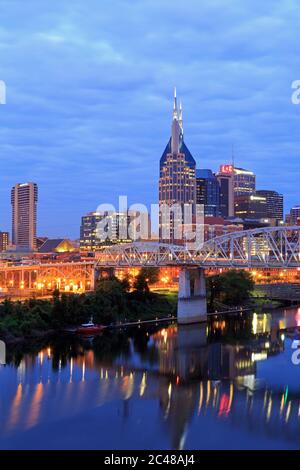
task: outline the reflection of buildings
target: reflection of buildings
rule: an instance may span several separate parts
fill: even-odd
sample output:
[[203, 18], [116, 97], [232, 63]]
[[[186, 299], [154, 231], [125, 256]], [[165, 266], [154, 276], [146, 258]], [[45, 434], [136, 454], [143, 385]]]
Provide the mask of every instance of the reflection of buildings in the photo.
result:
[[173, 377], [181, 382], [187, 382], [192, 379], [211, 380], [235, 379], [241, 376], [256, 374], [256, 361], [266, 359], [271, 355], [283, 352], [283, 338], [278, 333], [278, 326], [274, 333], [274, 327], [271, 322], [271, 315], [263, 314], [259, 315], [254, 314], [251, 322], [234, 318], [226, 320], [217, 316], [206, 325], [190, 326], [161, 330], [153, 336], [154, 340], [159, 352], [159, 370], [162, 374]]
[[[153, 336], [159, 351], [159, 372], [170, 377], [171, 381], [168, 388], [164, 387], [161, 393], [165, 419], [167, 420], [172, 441], [173, 448], [183, 448], [188, 424], [196, 409], [198, 414], [210, 411], [218, 416], [226, 418], [230, 413], [240, 413], [240, 407], [239, 402], [248, 402], [248, 389], [253, 393], [256, 389], [256, 362], [267, 359], [269, 355], [277, 354], [283, 351], [283, 337], [278, 335], [278, 326], [275, 334], [270, 315], [254, 315], [252, 322], [242, 321], [243, 325], [237, 320], [228, 321], [217, 319], [210, 322], [208, 326], [188, 327], [179, 327], [177, 333], [174, 328], [169, 331], [165, 328]], [[270, 421], [272, 406], [276, 402], [279, 413], [283, 413], [282, 397], [271, 398], [271, 392], [258, 390], [259, 399], [256, 404], [266, 421]], [[228, 344], [226, 340], [231, 331], [235, 333], [236, 344]], [[248, 335], [248, 340], [244, 339], [245, 329]]]
[[[241, 320], [214, 318], [204, 327], [167, 327], [148, 337], [142, 352], [138, 353], [134, 341], [127, 338], [129, 346], [127, 352], [110, 358], [104, 347], [102, 355], [88, 344], [87, 349], [81, 344], [64, 344], [59, 347], [45, 348], [36, 358], [26, 355], [17, 370], [17, 383], [11, 380], [5, 391], [7, 404], [3, 416], [4, 430], [9, 431], [27, 429], [43, 422], [51, 422], [54, 418], [67, 419], [79, 413], [89, 412], [113, 401], [120, 410], [123, 428], [130, 416], [143, 412], [150, 400], [159, 404], [161, 426], [172, 448], [184, 448], [190, 421], [193, 417], [195, 427], [199, 419], [208, 415], [215, 420], [231, 416], [230, 427], [235, 421], [240, 426], [252, 424], [256, 432], [268, 433], [271, 428], [273, 435], [282, 436], [285, 428], [294, 430], [299, 424], [298, 413], [300, 402], [300, 396], [288, 394], [287, 390], [271, 388], [256, 382], [257, 362], [283, 351], [283, 338], [278, 326], [280, 322], [268, 315], [255, 315]], [[145, 414], [146, 426], [150, 416]], [[140, 400], [144, 400], [142, 407], [138, 406]]]

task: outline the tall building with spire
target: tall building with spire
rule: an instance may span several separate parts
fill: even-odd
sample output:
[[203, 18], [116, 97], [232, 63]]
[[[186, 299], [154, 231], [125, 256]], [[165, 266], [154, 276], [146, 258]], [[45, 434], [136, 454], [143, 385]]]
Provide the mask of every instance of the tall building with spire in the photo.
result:
[[[179, 224], [183, 224], [183, 217], [184, 205], [188, 205], [195, 215], [196, 193], [196, 163], [192, 155], [184, 142], [182, 108], [181, 102], [178, 110], [177, 102], [176, 89], [174, 89], [174, 95], [173, 116], [171, 130], [171, 136], [160, 160], [159, 197], [160, 214], [159, 229], [159, 235], [160, 241], [170, 243], [180, 243], [184, 240], [178, 234], [176, 228]], [[171, 210], [169, 220], [162, 216], [163, 208], [167, 207], [171, 209], [175, 204], [182, 209], [181, 215]]]

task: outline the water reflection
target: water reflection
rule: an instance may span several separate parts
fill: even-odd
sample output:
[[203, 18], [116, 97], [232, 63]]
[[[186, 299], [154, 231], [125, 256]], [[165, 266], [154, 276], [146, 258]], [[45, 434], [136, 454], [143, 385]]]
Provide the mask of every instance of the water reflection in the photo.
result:
[[8, 349], [8, 366], [0, 368], [0, 387], [1, 392], [0, 413], [1, 421], [0, 448], [175, 448], [295, 448], [300, 447], [300, 392], [299, 369], [291, 363], [291, 341], [298, 333], [299, 310], [287, 310], [275, 313], [253, 314], [229, 318], [214, 317], [205, 325], [179, 327], [175, 325], [149, 330], [135, 330], [128, 332], [111, 333], [85, 341], [70, 337], [58, 337], [41, 346]]

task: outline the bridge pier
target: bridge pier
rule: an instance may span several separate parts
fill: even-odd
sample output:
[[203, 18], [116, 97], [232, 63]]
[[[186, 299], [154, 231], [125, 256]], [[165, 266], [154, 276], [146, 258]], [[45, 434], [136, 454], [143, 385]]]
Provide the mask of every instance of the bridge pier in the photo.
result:
[[91, 278], [91, 283], [90, 288], [93, 292], [95, 290], [97, 282], [100, 279], [101, 275], [101, 268], [99, 268], [96, 266], [95, 265], [92, 271]]
[[[207, 320], [206, 286], [205, 279], [204, 270], [200, 268], [194, 269], [185, 267], [181, 269], [179, 277], [179, 284], [178, 301], [177, 316], [178, 324], [188, 324], [202, 322]], [[193, 295], [191, 288], [191, 271], [194, 275], [194, 284]]]

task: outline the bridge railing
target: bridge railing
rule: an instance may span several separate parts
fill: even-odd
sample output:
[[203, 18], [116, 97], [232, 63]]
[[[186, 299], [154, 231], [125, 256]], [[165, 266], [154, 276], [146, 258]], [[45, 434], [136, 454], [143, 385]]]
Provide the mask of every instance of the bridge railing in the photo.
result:
[[300, 266], [300, 226], [298, 227], [271, 227], [232, 233], [215, 238], [206, 242], [196, 249], [190, 251], [187, 247], [157, 243], [136, 243], [120, 245], [105, 248], [98, 254], [97, 261], [98, 266], [124, 267], [129, 266], [155, 266], [178, 265], [190, 265], [243, 268], [248, 267], [294, 268]]

